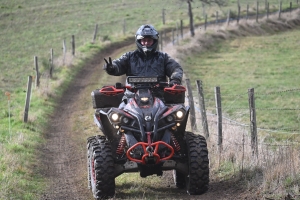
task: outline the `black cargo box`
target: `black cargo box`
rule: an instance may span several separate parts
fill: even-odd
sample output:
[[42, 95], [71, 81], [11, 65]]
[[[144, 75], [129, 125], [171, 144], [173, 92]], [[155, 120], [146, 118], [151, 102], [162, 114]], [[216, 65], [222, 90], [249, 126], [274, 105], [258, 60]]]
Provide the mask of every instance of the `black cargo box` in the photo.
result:
[[95, 90], [91, 93], [92, 99], [93, 108], [95, 109], [99, 108], [118, 107], [120, 104], [124, 95], [124, 90], [122, 89], [117, 89], [113, 86], [105, 86], [101, 89], [97, 89]]
[[176, 85], [168, 88], [164, 88], [164, 100], [166, 104], [183, 104], [185, 101], [185, 91], [186, 91], [185, 87], [184, 87], [180, 85]]

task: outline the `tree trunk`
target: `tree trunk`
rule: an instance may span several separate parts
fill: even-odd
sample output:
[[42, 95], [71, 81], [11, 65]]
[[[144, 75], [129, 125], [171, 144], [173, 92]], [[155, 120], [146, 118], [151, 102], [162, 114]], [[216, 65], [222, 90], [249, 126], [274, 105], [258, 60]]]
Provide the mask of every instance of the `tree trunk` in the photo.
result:
[[193, 15], [191, 5], [191, 0], [187, 0], [188, 6], [188, 8], [189, 12], [188, 10], [190, 21], [190, 29], [191, 35], [192, 37], [196, 34], [194, 32], [193, 19]]

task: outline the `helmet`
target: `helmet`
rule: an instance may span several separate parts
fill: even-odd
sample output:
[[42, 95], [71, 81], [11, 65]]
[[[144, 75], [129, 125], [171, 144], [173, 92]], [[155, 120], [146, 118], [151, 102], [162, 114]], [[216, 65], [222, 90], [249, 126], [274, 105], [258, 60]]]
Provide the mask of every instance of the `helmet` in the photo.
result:
[[[152, 25], [151, 25], [145, 24], [147, 25], [142, 25], [137, 31], [135, 37], [136, 38], [135, 40], [137, 47], [140, 51], [145, 53], [147, 55], [152, 53], [155, 52], [158, 45], [159, 34]], [[146, 38], [148, 38], [146, 37], [152, 38], [154, 41], [152, 45], [147, 47], [142, 45], [141, 43], [141, 39]]]

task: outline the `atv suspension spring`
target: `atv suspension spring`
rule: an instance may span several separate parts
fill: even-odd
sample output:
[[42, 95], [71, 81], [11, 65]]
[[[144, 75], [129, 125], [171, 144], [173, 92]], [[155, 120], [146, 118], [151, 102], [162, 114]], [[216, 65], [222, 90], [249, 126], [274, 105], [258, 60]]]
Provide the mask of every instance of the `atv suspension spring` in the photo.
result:
[[172, 134], [171, 136], [171, 140], [172, 144], [174, 147], [175, 151], [180, 151], [181, 148], [175, 136]]
[[126, 140], [124, 134], [121, 136], [117, 149], [116, 148], [116, 152], [119, 156], [120, 155], [123, 153], [124, 153], [124, 149], [126, 144]]

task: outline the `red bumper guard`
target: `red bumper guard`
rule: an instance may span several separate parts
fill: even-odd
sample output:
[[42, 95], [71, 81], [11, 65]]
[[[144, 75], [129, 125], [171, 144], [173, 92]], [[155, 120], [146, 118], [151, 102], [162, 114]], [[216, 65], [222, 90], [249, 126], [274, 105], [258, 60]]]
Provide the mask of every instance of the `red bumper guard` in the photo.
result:
[[[170, 159], [174, 154], [174, 150], [173, 147], [166, 143], [162, 141], [159, 141], [151, 144], [144, 142], [139, 142], [130, 147], [126, 153], [128, 159], [135, 162], [139, 163], [146, 164], [146, 160], [147, 156], [149, 158], [155, 157], [156, 159], [156, 163], [154, 164], [158, 164], [161, 161]], [[130, 154], [130, 152], [138, 146], [141, 145], [145, 153], [144, 154], [141, 159], [137, 159], [132, 157]], [[171, 150], [171, 152], [169, 156], [162, 158], [161, 159], [158, 153], [159, 145], [163, 145], [167, 147], [167, 148]], [[150, 148], [151, 150], [151, 151], [149, 150]], [[154, 152], [153, 150], [154, 148]]]

